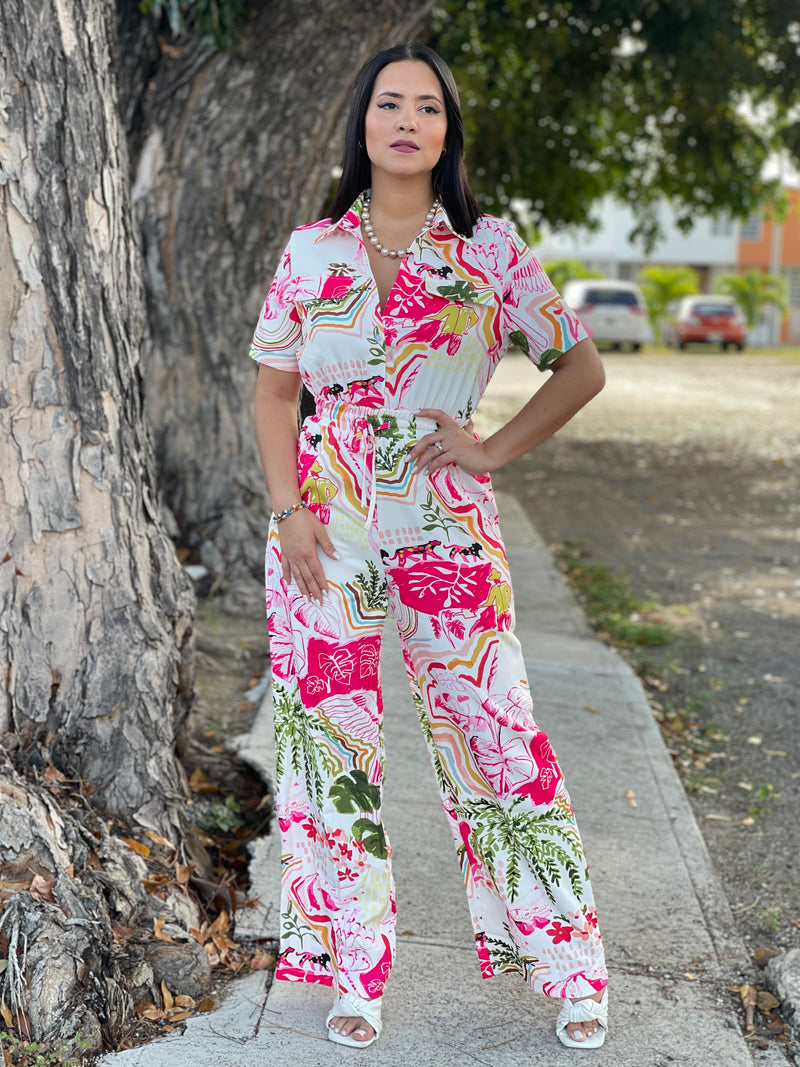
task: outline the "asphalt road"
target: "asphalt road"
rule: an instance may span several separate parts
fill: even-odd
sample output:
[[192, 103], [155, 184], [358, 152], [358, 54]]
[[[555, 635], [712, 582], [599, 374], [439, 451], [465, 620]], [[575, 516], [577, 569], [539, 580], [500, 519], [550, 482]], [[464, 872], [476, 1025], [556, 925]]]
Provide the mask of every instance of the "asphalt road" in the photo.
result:
[[[681, 636], [662, 651], [653, 653], [653, 674], [663, 680], [650, 694], [662, 712], [679, 712], [690, 728], [673, 746], [698, 821], [743, 934], [753, 948], [800, 946], [800, 859], [797, 852], [800, 781], [800, 358], [688, 352], [680, 355], [605, 354], [607, 389], [552, 440], [494, 476], [496, 486], [514, 493], [548, 544], [579, 541], [597, 562], [628, 572], [635, 592], [663, 604], [663, 614]], [[544, 379], [521, 357], [505, 358], [475, 418], [480, 433], [487, 434], [513, 414]]]

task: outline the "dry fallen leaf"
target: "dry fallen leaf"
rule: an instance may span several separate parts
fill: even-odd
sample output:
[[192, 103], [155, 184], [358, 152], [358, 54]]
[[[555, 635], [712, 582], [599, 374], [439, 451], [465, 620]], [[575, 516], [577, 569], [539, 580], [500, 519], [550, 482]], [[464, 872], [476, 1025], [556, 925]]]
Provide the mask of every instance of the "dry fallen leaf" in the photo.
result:
[[760, 1012], [770, 1012], [779, 1006], [780, 1001], [769, 992], [760, 989], [757, 994], [756, 1004]]
[[219, 792], [218, 786], [210, 781], [200, 766], [197, 766], [189, 778], [189, 785], [193, 792], [201, 794], [211, 794]]
[[183, 1011], [179, 1012], [174, 1012], [170, 1014], [170, 1020], [172, 1023], [182, 1021], [191, 1017], [194, 1012], [188, 1011]]
[[230, 924], [230, 920], [227, 911], [223, 909], [214, 921], [210, 928], [210, 934], [225, 934], [229, 928]]
[[154, 895], [159, 893], [172, 880], [170, 875], [164, 874], [155, 874], [140, 880], [147, 892]]
[[276, 963], [276, 957], [271, 953], [261, 951], [255, 954], [250, 963], [251, 970], [270, 970], [274, 968]]
[[13, 1016], [11, 1011], [5, 1003], [5, 1001], [0, 1001], [0, 1014], [9, 1030], [13, 1028]]
[[185, 1008], [195, 1008], [195, 1001], [191, 996], [184, 994], [179, 994], [174, 999], [176, 1007]]
[[160, 916], [153, 919], [154, 935], [157, 940], [174, 943], [173, 938], [168, 934], [164, 932], [163, 928], [165, 924], [165, 916]]
[[46, 783], [59, 783], [67, 781], [67, 777], [57, 768], [53, 765], [49, 765], [43, 773], [43, 778]]
[[113, 939], [115, 943], [124, 945], [133, 933], [133, 929], [125, 926], [118, 925], [112, 927]]
[[165, 1009], [168, 1011], [173, 1007], [174, 1003], [173, 997], [166, 985], [165, 981], [162, 980], [161, 986], [162, 996], [163, 996]]
[[36, 900], [57, 903], [53, 894], [53, 889], [56, 884], [57, 879], [46, 879], [37, 874], [33, 879], [30, 886], [30, 893]]
[[197, 1013], [206, 1013], [211, 1011], [215, 1008], [215, 1003], [213, 999], [209, 997], [203, 997], [197, 1005]]
[[133, 851], [145, 858], [150, 855], [150, 848], [145, 844], [129, 838], [122, 838], [122, 841]]
[[176, 876], [176, 880], [181, 886], [188, 884], [192, 874], [195, 869], [195, 865], [183, 865], [177, 862], [175, 866]]
[[175, 846], [171, 844], [168, 840], [161, 835], [152, 831], [148, 830], [144, 833], [155, 843], [168, 848], [176, 852]]

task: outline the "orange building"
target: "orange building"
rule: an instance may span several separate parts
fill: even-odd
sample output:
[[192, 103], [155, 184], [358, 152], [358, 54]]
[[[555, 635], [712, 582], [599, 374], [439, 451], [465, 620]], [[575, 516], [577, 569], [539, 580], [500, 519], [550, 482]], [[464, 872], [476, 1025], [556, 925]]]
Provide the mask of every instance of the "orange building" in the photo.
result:
[[[789, 207], [783, 220], [774, 220], [768, 207], [755, 213], [741, 225], [738, 249], [738, 266], [743, 271], [754, 267], [770, 273], [782, 275], [786, 280], [789, 309], [788, 315], [778, 324], [778, 315], [773, 313], [770, 324], [772, 336], [769, 340], [787, 343], [800, 343], [800, 188], [785, 188]], [[768, 316], [772, 309], [767, 309]]]

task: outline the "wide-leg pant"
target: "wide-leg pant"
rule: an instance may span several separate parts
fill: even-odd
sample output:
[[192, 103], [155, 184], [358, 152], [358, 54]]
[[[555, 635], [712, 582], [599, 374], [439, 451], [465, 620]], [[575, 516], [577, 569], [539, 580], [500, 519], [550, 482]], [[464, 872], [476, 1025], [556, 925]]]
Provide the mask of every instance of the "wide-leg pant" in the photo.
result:
[[554, 996], [582, 996], [604, 987], [608, 979], [581, 840], [555, 754], [535, 722], [519, 643], [513, 634], [512, 593], [489, 480], [449, 467], [430, 476], [413, 474], [405, 457], [415, 440], [431, 427], [418, 425], [411, 414], [368, 411], [349, 404], [306, 421], [299, 445], [300, 492], [327, 525], [339, 558], [322, 557], [330, 590], [322, 605], [306, 602], [295, 585], [283, 581], [277, 528], [271, 527], [265, 563], [277, 750], [277, 808], [282, 838], [281, 944], [276, 978], [325, 983], [370, 999], [381, 995], [393, 961], [395, 914], [390, 845], [380, 810], [384, 759], [379, 668], [381, 634], [388, 607], [396, 619], [413, 696], [460, 861], [483, 976], [517, 970], [535, 990]]

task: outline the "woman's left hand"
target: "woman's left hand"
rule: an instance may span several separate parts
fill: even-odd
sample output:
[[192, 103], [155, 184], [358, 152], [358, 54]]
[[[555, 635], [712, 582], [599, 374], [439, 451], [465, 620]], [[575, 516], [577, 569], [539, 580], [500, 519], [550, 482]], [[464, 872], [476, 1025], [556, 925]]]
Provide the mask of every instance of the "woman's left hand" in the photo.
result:
[[438, 424], [438, 429], [420, 438], [408, 454], [410, 461], [414, 462], [416, 471], [426, 470], [429, 475], [447, 464], [456, 463], [469, 473], [480, 474], [489, 472], [491, 467], [485, 445], [473, 437], [471, 421], [463, 428], [450, 416], [442, 410], [425, 408], [417, 411], [417, 415], [435, 420]]

